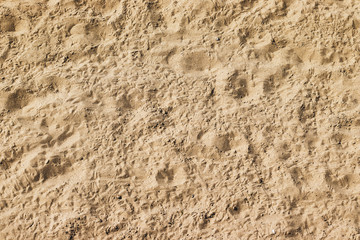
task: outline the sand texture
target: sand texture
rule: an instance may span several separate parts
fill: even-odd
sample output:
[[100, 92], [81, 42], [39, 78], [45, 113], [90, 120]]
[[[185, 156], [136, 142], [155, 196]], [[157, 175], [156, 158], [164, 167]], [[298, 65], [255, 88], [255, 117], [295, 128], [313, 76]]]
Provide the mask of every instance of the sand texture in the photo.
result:
[[227, 0], [0, 0], [0, 239], [231, 239], [360, 239], [360, 2], [356, 0]]

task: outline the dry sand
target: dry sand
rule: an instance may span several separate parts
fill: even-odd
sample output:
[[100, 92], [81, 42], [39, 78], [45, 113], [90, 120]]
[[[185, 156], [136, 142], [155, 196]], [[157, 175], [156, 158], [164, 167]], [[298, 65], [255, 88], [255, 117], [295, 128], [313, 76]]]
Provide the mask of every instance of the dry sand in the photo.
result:
[[360, 2], [355, 0], [268, 0], [200, 0], [101, 0], [1, 0], [0, 8], [0, 239], [337, 239], [360, 239], [359, 207], [360, 177], [360, 72]]

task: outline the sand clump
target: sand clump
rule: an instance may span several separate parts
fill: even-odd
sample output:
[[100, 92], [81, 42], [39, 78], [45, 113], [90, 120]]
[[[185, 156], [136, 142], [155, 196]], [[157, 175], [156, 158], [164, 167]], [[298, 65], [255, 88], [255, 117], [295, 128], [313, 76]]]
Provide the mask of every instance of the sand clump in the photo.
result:
[[198, 1], [143, 0], [133, 1], [18, 0], [0, 2], [0, 239], [359, 239], [360, 135], [360, 99], [359, 50], [360, 4], [356, 1], [311, 0], [297, 1], [286, 0]]

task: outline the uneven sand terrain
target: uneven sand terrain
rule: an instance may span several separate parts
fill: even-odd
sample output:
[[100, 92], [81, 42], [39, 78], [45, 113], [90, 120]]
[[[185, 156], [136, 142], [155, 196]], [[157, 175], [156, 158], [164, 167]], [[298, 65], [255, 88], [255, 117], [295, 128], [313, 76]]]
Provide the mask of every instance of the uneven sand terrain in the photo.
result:
[[351, 239], [360, 239], [360, 21], [360, 2], [356, 0], [227, 0], [47, 0], [0, 0], [0, 239]]

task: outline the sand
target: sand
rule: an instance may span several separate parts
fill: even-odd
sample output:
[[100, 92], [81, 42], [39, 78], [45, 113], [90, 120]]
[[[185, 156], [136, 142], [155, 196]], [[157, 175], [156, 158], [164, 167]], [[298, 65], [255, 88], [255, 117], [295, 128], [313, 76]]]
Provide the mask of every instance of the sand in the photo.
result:
[[360, 239], [359, 215], [360, 171], [360, 63], [360, 2], [353, 0], [270, 0], [266, 1], [254, 0], [193, 0], [97, 0], [1, 0], [0, 8], [0, 239]]

